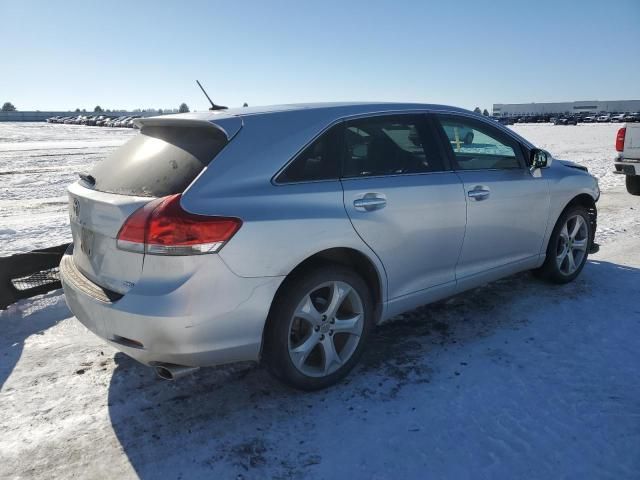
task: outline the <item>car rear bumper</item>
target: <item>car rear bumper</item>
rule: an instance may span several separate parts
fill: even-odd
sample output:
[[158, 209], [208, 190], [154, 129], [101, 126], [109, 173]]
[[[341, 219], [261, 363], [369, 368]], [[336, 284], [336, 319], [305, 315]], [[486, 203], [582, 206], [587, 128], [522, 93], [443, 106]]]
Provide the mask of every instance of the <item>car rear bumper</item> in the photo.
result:
[[[144, 364], [167, 363], [195, 367], [216, 365], [241, 361], [254, 361], [259, 359], [263, 329], [272, 300], [283, 277], [243, 278], [232, 273], [218, 255], [201, 255], [198, 267], [187, 275], [182, 274], [176, 281], [174, 269], [167, 269], [165, 278], [158, 276], [158, 272], [142, 277], [126, 295], [119, 295], [104, 289], [87, 279], [74, 265], [71, 247], [60, 264], [61, 278], [67, 304], [77, 319], [91, 331], [119, 350]], [[182, 257], [172, 257], [169, 261], [178, 265]], [[165, 259], [150, 259], [149, 271], [154, 272], [153, 261]], [[193, 262], [191, 256], [186, 262]]]
[[640, 161], [628, 161], [616, 161], [614, 165], [615, 165], [615, 169], [614, 173], [629, 175], [633, 176], [640, 175]]

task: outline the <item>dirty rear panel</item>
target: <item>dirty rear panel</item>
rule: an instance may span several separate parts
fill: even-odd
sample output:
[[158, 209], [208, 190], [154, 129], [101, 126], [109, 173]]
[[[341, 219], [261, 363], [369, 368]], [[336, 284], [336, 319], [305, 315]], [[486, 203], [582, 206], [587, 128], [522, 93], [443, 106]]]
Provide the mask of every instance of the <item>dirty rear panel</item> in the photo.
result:
[[141, 274], [144, 254], [118, 250], [116, 246], [116, 237], [122, 225], [131, 214], [150, 200], [146, 197], [127, 196], [95, 191], [76, 183], [68, 188], [70, 224], [74, 243], [73, 258], [75, 265], [81, 273], [94, 282], [101, 286], [122, 294], [126, 293], [137, 281]]

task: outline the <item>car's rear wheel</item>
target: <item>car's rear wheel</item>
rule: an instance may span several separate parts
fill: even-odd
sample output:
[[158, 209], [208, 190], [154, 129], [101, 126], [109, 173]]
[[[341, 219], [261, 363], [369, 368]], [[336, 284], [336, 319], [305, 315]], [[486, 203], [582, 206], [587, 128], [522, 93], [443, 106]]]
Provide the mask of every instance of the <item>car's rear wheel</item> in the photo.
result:
[[626, 178], [626, 188], [628, 192], [629, 193], [633, 195], [640, 195], [640, 176], [635, 176], [627, 175]]
[[373, 309], [371, 295], [365, 282], [351, 270], [340, 266], [323, 267], [287, 280], [274, 302], [265, 334], [264, 360], [273, 375], [292, 386], [306, 390], [314, 390], [328, 387], [346, 376], [359, 359], [373, 322]]
[[573, 206], [564, 211], [558, 220], [551, 235], [547, 249], [545, 262], [535, 273], [544, 278], [555, 283], [568, 283], [577, 277], [585, 265], [588, 255], [590, 239], [592, 238], [591, 225], [587, 210], [581, 206]]

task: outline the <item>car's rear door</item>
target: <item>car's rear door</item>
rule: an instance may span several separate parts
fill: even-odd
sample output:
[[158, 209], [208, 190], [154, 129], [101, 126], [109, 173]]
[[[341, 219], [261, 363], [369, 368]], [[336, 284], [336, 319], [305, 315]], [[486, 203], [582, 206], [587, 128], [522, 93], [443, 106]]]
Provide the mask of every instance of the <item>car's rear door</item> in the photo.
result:
[[464, 236], [466, 213], [464, 194], [459, 177], [448, 168], [446, 157], [426, 116], [421, 114], [397, 114], [365, 117], [346, 121], [344, 129], [342, 180], [345, 208], [356, 231], [382, 261], [388, 278], [388, 300], [439, 286], [455, 286], [455, 269]]
[[[517, 269], [518, 264], [537, 257], [540, 253], [548, 221], [550, 197], [547, 180], [542, 176], [536, 178], [531, 173], [524, 158], [523, 148], [517, 140], [489, 123], [463, 115], [436, 115], [440, 127], [440, 137], [448, 149], [451, 161], [457, 174], [463, 182], [467, 206], [467, 226], [460, 259], [456, 271], [458, 281], [477, 275], [489, 274], [493, 270], [512, 265]], [[469, 130], [473, 133], [471, 142], [465, 142]], [[453, 131], [453, 136], [446, 132]]]

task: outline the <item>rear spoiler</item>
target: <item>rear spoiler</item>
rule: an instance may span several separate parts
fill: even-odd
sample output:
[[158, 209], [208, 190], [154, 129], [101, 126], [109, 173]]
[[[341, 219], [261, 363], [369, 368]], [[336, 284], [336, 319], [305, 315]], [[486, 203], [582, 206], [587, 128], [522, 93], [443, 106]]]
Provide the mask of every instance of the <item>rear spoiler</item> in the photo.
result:
[[134, 120], [135, 125], [142, 129], [145, 127], [165, 126], [210, 128], [224, 134], [229, 141], [239, 132], [243, 125], [242, 118], [238, 116], [211, 113], [209, 114], [180, 114], [140, 118]]

